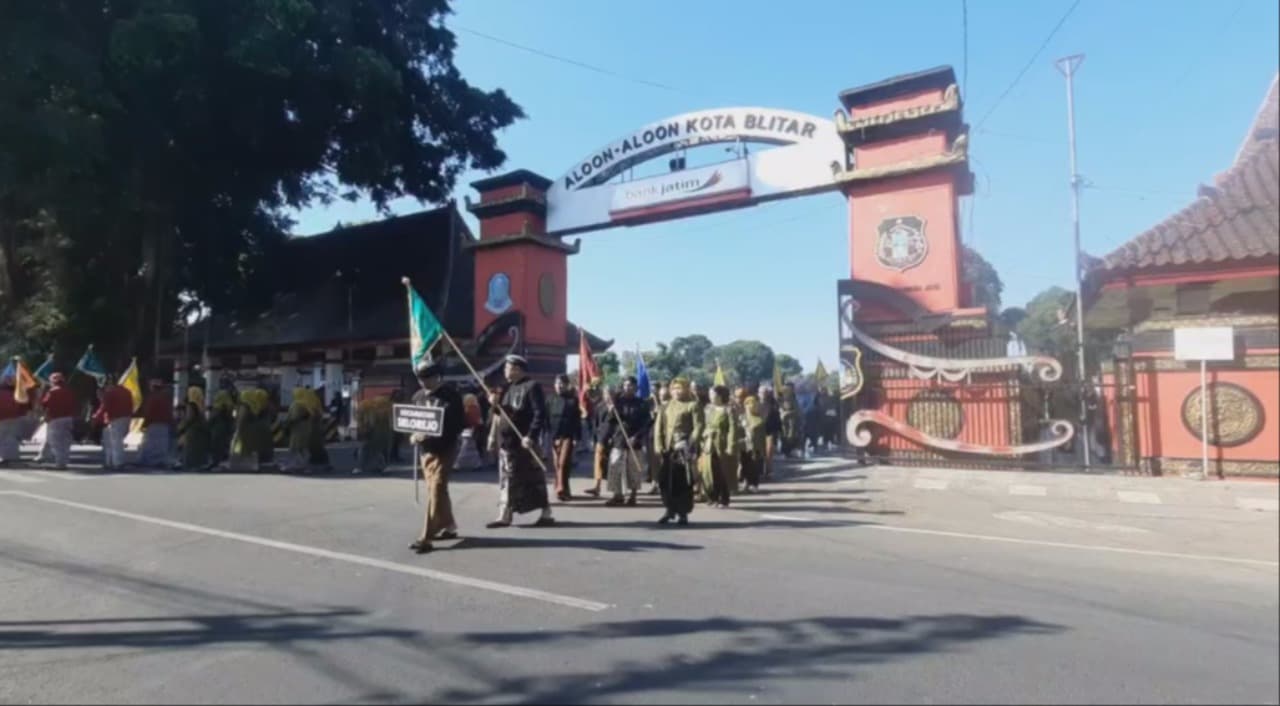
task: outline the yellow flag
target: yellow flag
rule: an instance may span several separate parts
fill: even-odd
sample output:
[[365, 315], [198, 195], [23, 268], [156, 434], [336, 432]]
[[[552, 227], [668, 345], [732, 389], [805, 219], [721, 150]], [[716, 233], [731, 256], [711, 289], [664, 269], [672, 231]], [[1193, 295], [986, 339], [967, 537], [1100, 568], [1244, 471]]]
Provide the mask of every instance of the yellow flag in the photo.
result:
[[135, 357], [132, 361], [129, 367], [120, 379], [118, 384], [126, 389], [131, 393], [133, 400], [133, 411], [136, 413], [141, 406], [143, 399], [137, 362]]
[[814, 373], [814, 380], [817, 386], [821, 387], [825, 387], [828, 377], [828, 373], [819, 357]]
[[727, 385], [726, 378], [719, 362], [717, 359], [716, 364], [716, 370], [714, 375], [713, 384], [719, 386], [723, 386]]

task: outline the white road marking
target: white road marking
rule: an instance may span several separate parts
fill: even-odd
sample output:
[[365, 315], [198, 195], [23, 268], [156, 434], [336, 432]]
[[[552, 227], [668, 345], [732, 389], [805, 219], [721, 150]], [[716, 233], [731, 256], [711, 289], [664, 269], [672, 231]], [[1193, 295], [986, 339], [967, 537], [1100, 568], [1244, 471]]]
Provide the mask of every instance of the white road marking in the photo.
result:
[[812, 522], [816, 520], [809, 518], [780, 514], [760, 513], [759, 516], [763, 518], [786, 521], [805, 522]]
[[1127, 491], [1121, 490], [1116, 493], [1117, 497], [1120, 502], [1141, 504], [1162, 504], [1161, 500], [1157, 494], [1145, 491]]
[[1044, 527], [1059, 527], [1073, 529], [1081, 529], [1105, 532], [1144, 534], [1150, 532], [1146, 529], [1128, 526], [1102, 523], [1094, 523], [1075, 518], [1035, 512], [1012, 511], [996, 512], [993, 517], [1001, 520], [1019, 522]]
[[1237, 506], [1242, 509], [1260, 511], [1276, 512], [1280, 510], [1280, 501], [1276, 498], [1239, 498], [1237, 501]]
[[[1137, 549], [1036, 540], [1007, 537], [885, 525], [875, 525], [869, 524], [858, 527], [862, 529], [909, 534], [916, 534], [963, 539], [1091, 551], [1170, 558], [1210, 561], [1268, 567], [1280, 567], [1280, 562], [1206, 555], [1200, 555]], [[22, 491], [9, 491], [17, 493]]]
[[43, 479], [33, 477], [14, 471], [0, 470], [0, 480], [6, 480], [14, 482], [27, 484], [44, 482]]
[[34, 470], [29, 470], [24, 473], [45, 478], [57, 480], [71, 480], [75, 481], [92, 479], [100, 476], [89, 475], [76, 472], [64, 471]]
[[935, 490], [943, 490], [947, 489], [949, 482], [945, 480], [925, 478], [916, 478], [913, 483], [913, 487], [918, 489]]
[[10, 495], [189, 532], [343, 562], [372, 567], [398, 573], [426, 578], [448, 583], [595, 612], [603, 611], [610, 607], [608, 604], [522, 587], [341, 552], [274, 540], [107, 508], [20, 491], [0, 491], [0, 495]]
[[1015, 484], [1008, 487], [1008, 491], [1010, 495], [1023, 496], [1036, 496], [1041, 497], [1047, 495], [1047, 490], [1044, 486], [1032, 485], [1021, 485]]

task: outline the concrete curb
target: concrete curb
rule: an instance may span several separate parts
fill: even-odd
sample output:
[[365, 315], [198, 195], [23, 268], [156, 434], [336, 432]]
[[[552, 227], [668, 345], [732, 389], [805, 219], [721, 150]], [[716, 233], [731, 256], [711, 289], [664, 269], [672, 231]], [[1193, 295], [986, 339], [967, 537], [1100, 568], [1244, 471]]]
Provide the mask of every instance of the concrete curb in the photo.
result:
[[956, 469], [935, 467], [860, 466], [854, 460], [819, 457], [813, 460], [780, 464], [779, 481], [829, 482], [834, 486], [847, 488], [855, 484], [886, 489], [941, 493], [949, 492], [1122, 503], [1134, 505], [1154, 505], [1209, 508], [1234, 508], [1239, 510], [1280, 513], [1280, 483], [1262, 480], [1196, 480], [1177, 478], [1093, 474]]

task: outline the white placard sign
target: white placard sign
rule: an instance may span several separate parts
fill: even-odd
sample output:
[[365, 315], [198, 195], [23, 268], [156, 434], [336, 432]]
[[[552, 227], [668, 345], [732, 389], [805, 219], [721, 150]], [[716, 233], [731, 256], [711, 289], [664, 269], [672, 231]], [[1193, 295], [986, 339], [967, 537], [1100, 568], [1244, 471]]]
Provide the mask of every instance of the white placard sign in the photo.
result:
[[429, 437], [440, 437], [443, 431], [444, 408], [409, 405], [393, 405], [393, 429], [398, 432], [411, 434], [416, 433], [421, 433]]
[[1233, 327], [1196, 327], [1194, 328], [1179, 328], [1174, 330], [1174, 347], [1175, 359], [1189, 361], [1216, 361], [1231, 360], [1235, 359]]
[[[653, 186], [654, 179], [666, 184], [712, 175], [717, 165], [681, 171], [647, 179], [618, 183], [611, 180], [636, 165], [676, 151], [708, 143], [741, 142], [772, 147], [749, 150], [742, 162], [740, 178], [729, 173], [733, 168], [722, 165], [720, 193], [727, 207], [800, 193], [812, 193], [837, 187], [835, 177], [845, 166], [847, 149], [832, 120], [792, 111], [752, 107], [733, 107], [690, 112], [650, 123], [578, 160], [569, 171], [552, 183], [547, 193], [547, 233], [561, 235], [603, 228], [626, 218], [626, 202], [636, 200], [637, 189]], [[708, 201], [679, 202], [669, 190], [658, 213], [672, 216], [693, 209], [705, 210]], [[737, 192], [727, 184], [735, 180], [739, 183]], [[741, 187], [749, 185], [749, 193], [741, 194]]]

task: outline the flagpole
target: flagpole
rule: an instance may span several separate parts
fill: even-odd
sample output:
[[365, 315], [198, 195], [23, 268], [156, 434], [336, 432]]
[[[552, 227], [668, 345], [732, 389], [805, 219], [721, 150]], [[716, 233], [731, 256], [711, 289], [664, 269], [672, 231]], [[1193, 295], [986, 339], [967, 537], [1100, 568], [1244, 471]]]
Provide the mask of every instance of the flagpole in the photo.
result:
[[[532, 445], [528, 443], [528, 439], [513, 422], [502, 408], [501, 403], [492, 406], [520, 439], [522, 446], [529, 445], [528, 451], [544, 474], [549, 473], [539, 454], [533, 452]], [[440, 328], [442, 336], [449, 344], [481, 387], [487, 391], [487, 386], [484, 380], [476, 370], [441, 323]], [[408, 277], [404, 277], [400, 280], [407, 288], [411, 286], [411, 281]]]

